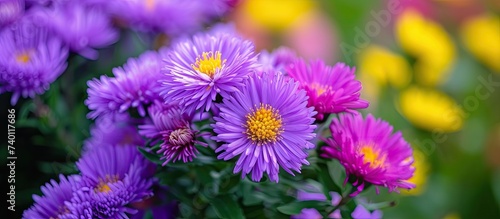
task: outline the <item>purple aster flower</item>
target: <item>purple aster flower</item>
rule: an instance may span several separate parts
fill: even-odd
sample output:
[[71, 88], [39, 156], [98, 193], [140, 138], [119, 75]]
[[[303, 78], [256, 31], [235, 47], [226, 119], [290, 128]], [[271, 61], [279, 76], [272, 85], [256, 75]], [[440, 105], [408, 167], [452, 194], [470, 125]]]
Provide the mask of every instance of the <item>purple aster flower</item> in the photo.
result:
[[152, 105], [149, 109], [149, 115], [151, 119], [151, 122], [139, 126], [139, 133], [145, 137], [162, 141], [158, 153], [162, 153], [164, 155], [160, 158], [166, 161], [162, 164], [165, 165], [170, 162], [174, 162], [181, 160], [185, 163], [190, 162], [195, 158], [198, 152], [195, 146], [195, 144], [207, 146], [207, 144], [195, 139], [203, 135], [192, 129], [192, 123], [193, 117], [184, 112], [176, 105], [167, 105], [159, 103]]
[[297, 58], [297, 57], [296, 53], [292, 50], [286, 47], [281, 47], [271, 52], [273, 53], [270, 53], [266, 51], [262, 51], [259, 56], [259, 60], [258, 60], [261, 65], [259, 69], [261, 71], [268, 72], [266, 71], [272, 70], [276, 70], [281, 72], [286, 73], [285, 68], [286, 67], [294, 62]]
[[182, 40], [173, 46], [173, 50], [169, 52], [165, 61], [165, 67], [162, 69], [164, 74], [162, 95], [164, 96], [167, 102], [179, 102], [180, 105], [184, 106], [189, 113], [201, 108], [208, 112], [217, 94], [225, 97], [243, 87], [244, 79], [252, 72], [256, 62], [256, 58], [254, 52], [254, 47], [251, 42], [232, 35], [220, 35], [197, 34], [191, 39]]
[[67, 65], [66, 61], [68, 54], [68, 50], [57, 37], [49, 37], [47, 30], [37, 25], [35, 17], [31, 14], [24, 17], [3, 30], [0, 34], [0, 93], [9, 92], [13, 93], [11, 100], [12, 105], [16, 104], [20, 96], [33, 98], [36, 94], [41, 94], [48, 90], [50, 84], [63, 73]]
[[[313, 191], [307, 191], [299, 190], [297, 194], [297, 200], [306, 201], [312, 200], [321, 201], [326, 201], [327, 199], [325, 195], [319, 190], [319, 189], [315, 188], [311, 190]], [[302, 219], [306, 218], [311, 219], [319, 219], [323, 218], [322, 216], [316, 209], [312, 208], [306, 208], [302, 210], [300, 214], [292, 216], [292, 218], [297, 219]], [[334, 192], [329, 192], [332, 197], [332, 206], [334, 206], [338, 205], [342, 198], [338, 193]], [[336, 211], [332, 212], [329, 216], [329, 218], [342, 218], [340, 214], [340, 210], [337, 209]]]
[[366, 120], [359, 114], [341, 114], [339, 118], [332, 121], [330, 128], [332, 135], [332, 139], [325, 140], [328, 145], [322, 148], [322, 156], [328, 158], [334, 158], [340, 161], [346, 170], [347, 177], [346, 181], [352, 176], [356, 177], [356, 181], [353, 185], [359, 189], [350, 196], [354, 196], [363, 190], [365, 182], [378, 186], [387, 187], [390, 191], [398, 191], [397, 188], [411, 189], [416, 186], [406, 180], [411, 178], [414, 172], [414, 167], [411, 166], [413, 162], [412, 148], [403, 138], [401, 132], [397, 132], [392, 135], [393, 128], [390, 124], [380, 119], [375, 119], [371, 114], [367, 116]]
[[188, 1], [182, 0], [170, 0], [166, 1], [150, 0], [129, 0], [127, 1], [113, 1], [109, 7], [113, 15], [123, 20], [129, 24], [134, 28], [143, 31], [163, 32], [172, 35], [178, 35], [184, 33], [191, 33], [200, 29], [213, 17], [225, 12], [228, 8], [225, 4], [220, 4], [221, 0], [213, 0], [209, 1], [203, 0], [192, 0]]
[[371, 213], [366, 208], [361, 205], [358, 205], [352, 213], [351, 215], [353, 219], [381, 219], [382, 217], [382, 211], [378, 210], [376, 210]]
[[70, 49], [89, 59], [97, 59], [98, 53], [94, 48], [103, 48], [117, 41], [119, 34], [112, 26], [109, 18], [100, 7], [85, 5], [79, 1], [72, 1], [67, 3], [54, 5], [50, 10], [46, 10], [44, 14], [47, 24], [65, 43], [69, 45]]
[[130, 108], [136, 108], [141, 116], [145, 116], [146, 112], [145, 107], [156, 100], [163, 100], [159, 95], [160, 84], [158, 81], [160, 77], [161, 59], [159, 54], [155, 52], [150, 51], [143, 53], [139, 58], [130, 58], [123, 67], [118, 67], [113, 69], [114, 77], [101, 76], [100, 80], [94, 79], [88, 82], [88, 98], [85, 103], [91, 111], [88, 115], [89, 118], [96, 118], [101, 115], [126, 112]]
[[325, 114], [345, 112], [357, 112], [352, 109], [358, 109], [367, 108], [369, 104], [367, 101], [360, 99], [361, 83], [355, 79], [354, 69], [342, 63], [338, 63], [333, 67], [325, 65], [323, 61], [318, 60], [314, 61], [307, 65], [305, 61], [301, 59], [297, 59], [294, 63], [286, 67], [289, 76], [300, 82], [300, 87], [306, 90], [309, 97], [309, 102], [308, 106], [314, 106], [318, 113], [316, 117], [318, 120], [322, 120]]
[[139, 146], [146, 145], [144, 139], [140, 136], [136, 127], [136, 123], [139, 121], [136, 121], [127, 114], [123, 113], [124, 114], [115, 114], [104, 116], [97, 118], [94, 125], [90, 130], [91, 137], [85, 141], [83, 151], [87, 152], [95, 149], [95, 147], [114, 145], [118, 146], [125, 145]]
[[218, 159], [228, 160], [240, 154], [233, 173], [242, 172], [242, 177], [252, 171], [252, 180], [258, 181], [262, 178], [264, 171], [268, 174], [271, 181], [278, 182], [278, 173], [280, 167], [290, 174], [294, 175], [293, 171], [300, 172], [302, 164], [308, 165], [306, 149], [315, 147], [310, 141], [316, 136], [313, 132], [316, 127], [313, 123], [315, 112], [312, 107], [306, 107], [307, 97], [304, 91], [298, 89], [298, 84], [292, 80], [287, 80], [280, 72], [271, 72], [260, 75], [254, 74], [248, 78], [241, 92], [236, 92], [223, 99], [223, 104], [219, 104], [220, 114], [213, 119], [217, 122], [212, 125], [217, 136], [212, 139], [225, 143], [215, 150], [219, 153]]
[[92, 151], [83, 155], [76, 164], [82, 175], [82, 182], [83, 188], [76, 193], [71, 202], [70, 210], [80, 216], [92, 216], [92, 218], [128, 218], [127, 214], [133, 214], [138, 211], [132, 208], [129, 204], [140, 201], [151, 196], [152, 192], [153, 177], [155, 165], [144, 158], [135, 147], [113, 147], [99, 147]]
[[23, 15], [24, 11], [24, 1], [20, 0], [4, 0], [0, 1], [0, 30], [4, 28], [6, 26], [20, 18]]
[[77, 175], [73, 175], [66, 177], [62, 173], [59, 177], [60, 181], [59, 183], [53, 180], [41, 187], [41, 190], [43, 194], [42, 196], [34, 195], [33, 196], [35, 203], [32, 207], [28, 209], [23, 212], [23, 218], [29, 219], [34, 218], [71, 218], [72, 214], [65, 203], [71, 200], [74, 191], [80, 187], [80, 182], [81, 178]]

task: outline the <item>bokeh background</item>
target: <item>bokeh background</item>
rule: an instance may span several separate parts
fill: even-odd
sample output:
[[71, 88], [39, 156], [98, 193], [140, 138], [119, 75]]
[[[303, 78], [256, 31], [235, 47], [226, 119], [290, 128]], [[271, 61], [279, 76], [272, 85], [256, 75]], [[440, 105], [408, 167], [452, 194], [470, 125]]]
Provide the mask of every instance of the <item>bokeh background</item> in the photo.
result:
[[[412, 180], [418, 188], [410, 192], [376, 195], [374, 190], [367, 193], [371, 200], [394, 200], [396, 207], [383, 208], [384, 218], [439, 218], [448, 219], [471, 218], [500, 218], [500, 0], [384, 0], [380, 1], [344, 0], [248, 0], [237, 2], [235, 9], [221, 20], [233, 24], [242, 35], [254, 41], [258, 50], [271, 51], [285, 45], [301, 56], [311, 59], [319, 58], [330, 64], [343, 62], [356, 67], [357, 78], [363, 82], [362, 96], [370, 102], [370, 107], [362, 112], [369, 112], [390, 122], [396, 130], [401, 130], [405, 138], [415, 149], [417, 172]], [[76, 172], [74, 162], [79, 158], [83, 141], [90, 136], [89, 129], [92, 122], [85, 117], [89, 110], [85, 105], [87, 81], [102, 74], [111, 75], [111, 69], [124, 63], [129, 58], [168, 43], [170, 39], [121, 29], [121, 39], [112, 46], [99, 50], [101, 57], [93, 62], [72, 53], [67, 71], [53, 83], [46, 93], [33, 99], [22, 100], [14, 107], [9, 105], [10, 94], [0, 94], [2, 119], [7, 117], [7, 109], [16, 108], [16, 150], [18, 157], [16, 168], [16, 205], [19, 215], [32, 204], [32, 194], [40, 194], [40, 186], [60, 173], [68, 174]], [[6, 163], [7, 151], [3, 148], [0, 153], [2, 163]], [[2, 176], [9, 170], [3, 164]]]

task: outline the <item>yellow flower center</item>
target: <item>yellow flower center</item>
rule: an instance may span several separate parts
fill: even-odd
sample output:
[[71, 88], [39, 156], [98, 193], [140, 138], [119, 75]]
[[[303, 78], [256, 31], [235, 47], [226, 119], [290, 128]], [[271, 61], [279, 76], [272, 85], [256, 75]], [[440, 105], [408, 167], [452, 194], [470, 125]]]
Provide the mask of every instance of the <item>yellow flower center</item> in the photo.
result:
[[386, 156], [384, 155], [381, 159], [379, 152], [374, 150], [372, 145], [365, 145], [359, 148], [359, 152], [362, 156], [363, 154], [363, 162], [366, 163], [370, 163], [370, 167], [372, 168], [383, 167], [384, 165]]
[[317, 83], [313, 83], [311, 84], [311, 88], [313, 88], [316, 92], [318, 97], [319, 96], [321, 95], [328, 90], [329, 86], [324, 85]]
[[216, 53], [210, 52], [203, 52], [201, 56], [200, 56], [196, 59], [196, 63], [192, 65], [193, 69], [197, 71], [205, 74], [209, 76], [209, 77], [213, 77], [217, 69], [221, 68], [222, 66], [226, 61], [221, 59], [221, 53], [218, 51], [214, 52]]
[[277, 140], [279, 136], [283, 131], [282, 122], [281, 117], [278, 111], [271, 106], [267, 104], [260, 104], [260, 106], [258, 109], [247, 114], [246, 129], [247, 127], [246, 133], [251, 140], [259, 144], [259, 145], [264, 143], [273, 142]]
[[29, 55], [27, 55], [29, 54], [25, 52], [23, 53], [22, 53], [16, 56], [16, 60], [21, 63], [27, 63], [30, 59]]
[[107, 193], [111, 191], [111, 189], [109, 185], [110, 183], [114, 183], [119, 181], [119, 179], [118, 175], [114, 175], [112, 176], [108, 175], [107, 174], [105, 178], [100, 178], [97, 186], [95, 189], [96, 192], [103, 193]]

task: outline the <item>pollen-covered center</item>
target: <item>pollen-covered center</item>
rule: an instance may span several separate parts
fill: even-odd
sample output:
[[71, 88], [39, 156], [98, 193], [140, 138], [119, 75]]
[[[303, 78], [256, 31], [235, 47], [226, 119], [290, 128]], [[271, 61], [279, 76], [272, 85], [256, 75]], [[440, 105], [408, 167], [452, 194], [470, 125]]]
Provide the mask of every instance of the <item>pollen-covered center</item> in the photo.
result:
[[254, 110], [246, 115], [246, 133], [251, 140], [259, 144], [267, 143], [276, 141], [279, 137], [279, 135], [283, 132], [282, 121], [281, 117], [278, 111], [268, 104], [260, 104], [260, 107]]
[[192, 130], [188, 127], [184, 128], [177, 129], [170, 133], [169, 138], [169, 143], [176, 146], [183, 146], [190, 145], [194, 142], [195, 136], [195, 135]]
[[107, 193], [111, 191], [111, 189], [109, 185], [110, 183], [114, 183], [119, 181], [119, 179], [118, 175], [114, 175], [112, 176], [108, 175], [107, 174], [105, 178], [100, 178], [98, 184], [94, 190], [97, 192], [103, 193]]
[[312, 83], [311, 86], [311, 88], [315, 90], [317, 95], [318, 96], [322, 95], [325, 92], [330, 88], [329, 86], [320, 84], [318, 83]]
[[226, 61], [221, 59], [221, 53], [218, 51], [214, 52], [203, 52], [202, 55], [197, 58], [195, 64], [192, 65], [193, 69], [209, 76], [209, 77], [213, 77], [217, 69], [221, 68], [222, 66]]
[[381, 167], [385, 166], [385, 160], [386, 156], [385, 155], [381, 157], [379, 152], [375, 150], [374, 149], [372, 145], [365, 145], [359, 148], [359, 152], [362, 156], [363, 154], [363, 161], [366, 165], [366, 163], [370, 163], [370, 167], [374, 168]]
[[24, 64], [28, 62], [29, 62], [30, 58], [29, 54], [26, 52], [22, 52], [24, 53], [21, 53], [17, 55], [16, 56], [16, 61], [20, 62], [18, 63], [22, 63]]

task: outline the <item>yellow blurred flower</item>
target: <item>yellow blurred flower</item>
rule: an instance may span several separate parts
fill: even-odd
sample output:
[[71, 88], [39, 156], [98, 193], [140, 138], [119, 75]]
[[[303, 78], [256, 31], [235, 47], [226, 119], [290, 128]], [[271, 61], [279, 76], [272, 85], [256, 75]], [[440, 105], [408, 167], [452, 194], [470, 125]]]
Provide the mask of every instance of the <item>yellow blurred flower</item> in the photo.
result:
[[405, 11], [398, 19], [396, 25], [396, 36], [402, 48], [417, 59], [415, 66], [415, 76], [417, 81], [423, 85], [432, 86], [437, 85], [445, 81], [448, 77], [455, 55], [455, 49], [452, 41], [450, 37], [446, 32], [439, 24], [425, 18], [415, 10], [410, 9]]
[[249, 18], [259, 25], [267, 29], [275, 31], [281, 31], [289, 28], [301, 20], [306, 15], [311, 12], [314, 7], [314, 1], [306, 0], [246, 0], [242, 6], [242, 12], [246, 14]]
[[492, 15], [480, 15], [482, 16], [475, 17], [467, 21], [461, 28], [461, 37], [467, 49], [482, 62], [497, 73], [500, 73], [500, 17]]
[[414, 162], [412, 166], [415, 167], [415, 171], [413, 177], [407, 181], [416, 185], [416, 188], [409, 190], [401, 190], [401, 194], [406, 195], [420, 195], [425, 189], [425, 184], [427, 180], [428, 172], [430, 168], [423, 153], [419, 151], [414, 149], [413, 153], [414, 157]]
[[455, 212], [451, 213], [449, 213], [442, 218], [444, 219], [459, 219], [461, 218], [459, 214]]
[[364, 74], [368, 75], [375, 80], [382, 86], [389, 84], [395, 87], [400, 88], [404, 87], [409, 84], [411, 77], [411, 70], [409, 65], [407, 61], [403, 57], [388, 50], [380, 46], [375, 45], [371, 45], [362, 52], [359, 57], [359, 70], [360, 74]]
[[431, 131], [448, 132], [453, 132], [462, 129], [464, 113], [460, 106], [459, 108], [453, 99], [440, 91], [432, 89], [419, 88], [414, 86], [407, 89], [400, 94], [399, 102], [401, 113], [413, 124], [418, 127]]

